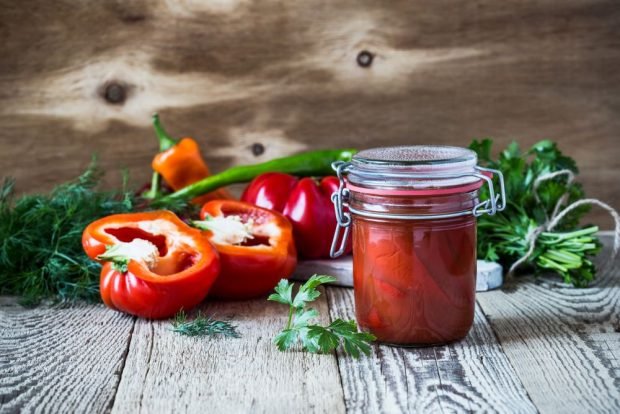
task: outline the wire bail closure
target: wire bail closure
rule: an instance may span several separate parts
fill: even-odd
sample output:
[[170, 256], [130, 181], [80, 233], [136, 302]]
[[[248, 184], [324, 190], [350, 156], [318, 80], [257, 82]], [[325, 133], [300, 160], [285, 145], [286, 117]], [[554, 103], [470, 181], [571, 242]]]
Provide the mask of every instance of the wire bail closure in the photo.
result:
[[[394, 214], [364, 211], [352, 208], [348, 203], [351, 191], [346, 187], [345, 174], [349, 172], [351, 162], [337, 161], [331, 164], [339, 180], [339, 189], [331, 195], [331, 200], [334, 205], [337, 223], [330, 250], [330, 257], [337, 258], [344, 253], [350, 232], [352, 221], [351, 214], [356, 214], [364, 217], [382, 219], [411, 220], [422, 220], [457, 217], [471, 215], [478, 217], [484, 214], [493, 215], [506, 208], [506, 197], [504, 179], [502, 172], [498, 170], [476, 166], [475, 172], [456, 174], [449, 174], [433, 175], [433, 178], [455, 179], [469, 177], [475, 177], [485, 181], [489, 191], [489, 199], [481, 202], [474, 206], [473, 209], [456, 212], [430, 215], [400, 214]], [[423, 178], [429, 176], [424, 174], [400, 173], [382, 173], [386, 178], [407, 178], [418, 177]], [[497, 195], [494, 188], [492, 178], [493, 174], [499, 178], [500, 191]]]
[[[337, 161], [332, 163], [332, 167], [336, 172], [339, 182], [339, 187], [337, 191], [332, 194], [331, 199], [334, 205], [337, 224], [330, 249], [330, 257], [335, 258], [341, 256], [344, 252], [346, 248], [346, 244], [349, 236], [352, 222], [351, 213], [343, 208], [348, 205], [348, 201], [350, 192], [346, 185], [343, 174], [350, 165], [350, 163], [342, 161]], [[337, 251], [336, 248], [340, 235], [341, 229], [345, 229]]]

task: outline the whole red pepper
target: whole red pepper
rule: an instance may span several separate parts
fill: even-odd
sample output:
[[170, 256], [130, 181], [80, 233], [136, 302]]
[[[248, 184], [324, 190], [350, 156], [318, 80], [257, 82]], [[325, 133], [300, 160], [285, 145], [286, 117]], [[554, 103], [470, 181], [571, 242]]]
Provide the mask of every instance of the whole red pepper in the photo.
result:
[[240, 200], [283, 213], [292, 222], [295, 241], [299, 255], [308, 259], [329, 258], [330, 249], [337, 222], [331, 196], [338, 189], [339, 183], [337, 177], [333, 176], [324, 177], [318, 182], [311, 178], [305, 178], [299, 179], [291, 175], [280, 173], [267, 173], [259, 176], [249, 183]]
[[242, 202], [230, 200], [213, 200], [204, 205], [200, 214], [202, 221], [194, 221], [193, 225], [204, 230], [205, 235], [218, 251], [221, 265], [221, 271], [209, 295], [225, 299], [247, 299], [264, 295], [272, 291], [280, 280], [289, 278], [298, 262], [293, 239], [293, 230], [290, 222], [278, 212]]
[[192, 228], [179, 219], [174, 213], [167, 211], [148, 212], [112, 215], [93, 222], [83, 231], [82, 242], [85, 251], [89, 257], [103, 263], [100, 281], [100, 291], [103, 301], [108, 307], [142, 317], [155, 319], [171, 317], [181, 309], [188, 310], [198, 304], [206, 297], [220, 270], [219, 260], [217, 252], [199, 230]]

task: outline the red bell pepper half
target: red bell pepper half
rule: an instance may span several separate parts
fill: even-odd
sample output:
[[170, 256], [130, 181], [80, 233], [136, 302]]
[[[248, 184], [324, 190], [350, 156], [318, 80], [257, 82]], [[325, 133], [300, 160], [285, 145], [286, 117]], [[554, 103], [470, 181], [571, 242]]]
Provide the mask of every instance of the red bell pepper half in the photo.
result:
[[281, 279], [290, 277], [295, 268], [297, 260], [291, 225], [287, 219], [277, 212], [238, 201], [228, 200], [213, 200], [204, 205], [200, 214], [202, 221], [194, 221], [193, 225], [206, 231], [204, 233], [220, 254], [221, 271], [209, 295], [225, 299], [247, 299], [264, 295], [272, 291]]
[[[293, 226], [294, 237], [298, 252], [301, 257], [308, 259], [329, 258], [330, 248], [337, 222], [331, 198], [332, 193], [337, 191], [339, 183], [337, 177], [333, 176], [325, 177], [318, 182], [311, 178], [305, 178], [299, 179], [291, 175], [280, 173], [266, 173], [255, 178], [244, 191], [241, 200], [262, 207], [279, 211], [290, 220]], [[346, 251], [351, 251], [349, 246]]]
[[201, 302], [207, 295], [219, 272], [220, 266], [217, 252], [199, 230], [190, 227], [169, 210], [148, 212], [112, 215], [93, 222], [83, 231], [82, 242], [85, 251], [90, 258], [104, 263], [100, 280], [100, 290], [103, 301], [108, 307], [141, 317], [157, 319], [170, 317], [182, 309], [188, 310]]

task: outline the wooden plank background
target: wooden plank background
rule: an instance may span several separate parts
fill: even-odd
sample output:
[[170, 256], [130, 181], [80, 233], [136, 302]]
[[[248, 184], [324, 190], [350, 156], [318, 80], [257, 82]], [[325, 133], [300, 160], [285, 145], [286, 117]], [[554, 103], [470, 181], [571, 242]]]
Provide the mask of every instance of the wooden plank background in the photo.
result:
[[[109, 171], [108, 184], [117, 183], [119, 168], [128, 167], [135, 182], [147, 180], [149, 161], [157, 146], [149, 124], [152, 112], [159, 111], [172, 134], [197, 137], [215, 171], [236, 163], [255, 162], [309, 148], [335, 146], [369, 147], [380, 145], [427, 143], [466, 145], [474, 137], [493, 136], [502, 147], [515, 138], [525, 146], [545, 137], [553, 139], [582, 166], [581, 179], [590, 195], [620, 206], [620, 148], [617, 143], [620, 127], [620, 6], [616, 0], [491, 0], [391, 1], [388, 6], [381, 0], [302, 1], [263, 0], [97, 1], [0, 0], [0, 173], [17, 177], [20, 191], [41, 191], [80, 172], [94, 152]], [[593, 220], [609, 229], [612, 224], [602, 213], [594, 213]]]

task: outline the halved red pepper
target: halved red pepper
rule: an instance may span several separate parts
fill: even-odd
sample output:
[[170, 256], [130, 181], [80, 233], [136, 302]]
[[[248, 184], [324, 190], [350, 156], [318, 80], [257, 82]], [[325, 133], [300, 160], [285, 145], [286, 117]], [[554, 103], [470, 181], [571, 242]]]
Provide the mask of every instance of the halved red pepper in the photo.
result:
[[221, 267], [221, 271], [211, 291], [212, 296], [227, 299], [246, 299], [264, 295], [272, 291], [280, 279], [289, 278], [297, 263], [292, 226], [286, 218], [277, 212], [242, 202], [230, 200], [216, 200], [205, 203], [200, 214], [202, 220], [192, 223], [197, 227], [204, 230], [207, 237], [219, 252]]
[[[332, 193], [338, 190], [339, 183], [337, 177], [333, 176], [324, 177], [318, 182], [311, 178], [305, 178], [299, 179], [291, 175], [280, 173], [267, 173], [259, 176], [252, 181], [244, 191], [241, 200], [266, 208], [270, 208], [283, 213], [293, 224], [295, 242], [300, 256], [310, 259], [323, 258], [329, 258], [330, 248], [337, 222], [331, 198]], [[350, 251], [350, 244], [346, 250]]]
[[100, 280], [100, 293], [105, 304], [111, 308], [123, 311], [133, 315], [153, 319], [170, 317], [182, 309], [188, 310], [201, 302], [207, 295], [219, 272], [219, 259], [216, 251], [199, 230], [192, 228], [179, 219], [174, 213], [167, 211], [147, 212], [112, 215], [93, 222], [83, 231], [82, 242], [86, 254], [94, 260], [104, 262]]

